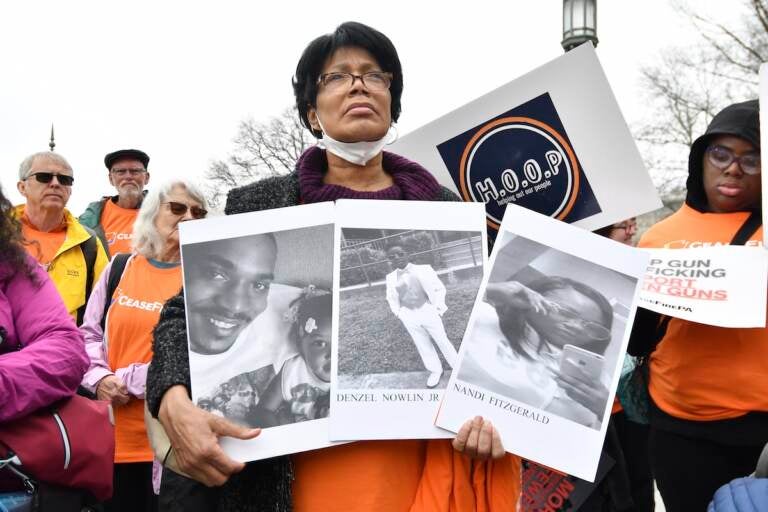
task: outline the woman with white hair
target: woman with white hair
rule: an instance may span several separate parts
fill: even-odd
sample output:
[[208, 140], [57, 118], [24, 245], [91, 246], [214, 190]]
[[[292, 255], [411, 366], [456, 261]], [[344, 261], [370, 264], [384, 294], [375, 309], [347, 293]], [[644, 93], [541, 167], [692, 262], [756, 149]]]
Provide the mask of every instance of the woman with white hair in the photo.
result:
[[152, 464], [153, 456], [144, 425], [144, 403], [147, 369], [152, 356], [152, 332], [159, 319], [160, 311], [166, 300], [178, 293], [182, 286], [178, 224], [184, 221], [203, 218], [207, 215], [205, 199], [196, 186], [184, 180], [174, 180], [150, 192], [143, 202], [134, 225], [133, 254], [116, 255], [102, 274], [88, 302], [82, 330], [91, 364], [81, 384], [96, 394], [98, 399], [110, 401], [114, 409], [116, 446], [113, 498], [106, 504], [106, 511], [155, 511], [158, 503], [152, 489]]

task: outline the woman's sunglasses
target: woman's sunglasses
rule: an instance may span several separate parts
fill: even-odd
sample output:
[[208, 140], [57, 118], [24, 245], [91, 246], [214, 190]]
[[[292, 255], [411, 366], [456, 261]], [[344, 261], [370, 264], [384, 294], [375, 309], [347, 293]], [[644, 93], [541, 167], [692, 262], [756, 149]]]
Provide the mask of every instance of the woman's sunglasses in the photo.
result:
[[74, 179], [72, 176], [61, 174], [49, 172], [36, 172], [31, 174], [27, 175], [25, 179], [28, 179], [34, 177], [38, 182], [46, 184], [51, 182], [55, 176], [59, 184], [63, 186], [73, 186]]
[[167, 204], [172, 214], [179, 216], [184, 216], [189, 210], [194, 219], [200, 219], [205, 218], [208, 212], [204, 209], [200, 207], [196, 206], [189, 206], [183, 203], [172, 201], [170, 201], [162, 204]]

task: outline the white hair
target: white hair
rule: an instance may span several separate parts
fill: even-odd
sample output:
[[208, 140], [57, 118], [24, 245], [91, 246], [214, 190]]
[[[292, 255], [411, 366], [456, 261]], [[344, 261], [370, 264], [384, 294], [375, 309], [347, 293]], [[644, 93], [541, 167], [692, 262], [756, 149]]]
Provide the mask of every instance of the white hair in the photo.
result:
[[57, 153], [49, 151], [38, 152], [28, 156], [22, 162], [19, 167], [19, 180], [22, 181], [28, 177], [35, 159], [39, 158], [48, 160], [61, 166], [73, 173], [72, 167], [64, 157]]
[[200, 203], [201, 207], [207, 209], [207, 202], [201, 190], [192, 182], [182, 178], [176, 178], [164, 183], [160, 186], [149, 191], [144, 199], [133, 228], [132, 246], [135, 251], [148, 258], [157, 259], [161, 254], [167, 241], [161, 238], [155, 225], [155, 220], [163, 203], [174, 188], [179, 187], [185, 189], [192, 199]]

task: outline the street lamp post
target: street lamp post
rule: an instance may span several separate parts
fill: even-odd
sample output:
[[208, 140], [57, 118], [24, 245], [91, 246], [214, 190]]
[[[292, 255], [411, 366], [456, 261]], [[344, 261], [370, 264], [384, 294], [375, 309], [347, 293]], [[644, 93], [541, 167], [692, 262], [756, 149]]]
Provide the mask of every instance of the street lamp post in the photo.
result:
[[590, 41], [596, 46], [598, 42], [597, 33], [597, 0], [563, 0], [563, 38], [561, 45], [566, 52], [585, 42]]

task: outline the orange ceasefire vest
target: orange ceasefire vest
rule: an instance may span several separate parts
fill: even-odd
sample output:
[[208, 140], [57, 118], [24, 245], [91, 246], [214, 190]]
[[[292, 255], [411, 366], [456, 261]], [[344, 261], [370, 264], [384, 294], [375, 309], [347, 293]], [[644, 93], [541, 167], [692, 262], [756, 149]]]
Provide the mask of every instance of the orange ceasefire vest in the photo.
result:
[[[108, 364], [112, 371], [137, 363], [150, 363], [152, 355], [152, 332], [159, 319], [160, 312], [164, 303], [179, 292], [182, 286], [181, 267], [159, 268], [152, 265], [144, 256], [136, 255], [129, 262], [113, 295], [106, 322], [106, 347]], [[148, 441], [144, 421], [144, 400], [133, 397], [127, 405], [114, 407], [116, 444], [115, 463], [148, 462], [153, 460], [153, 454]]]
[[118, 253], [128, 253], [132, 252], [132, 238], [133, 226], [138, 214], [139, 209], [125, 209], [112, 202], [111, 198], [105, 200], [100, 222], [105, 234], [108, 245], [109, 252], [111, 257]]
[[[674, 318], [669, 323], [666, 334], [651, 355], [649, 393], [660, 409], [670, 415], [684, 420], [703, 421], [735, 418], [753, 411], [768, 411], [768, 328], [732, 329], [705, 325]], [[684, 204], [676, 213], [655, 225], [642, 238], [637, 246], [649, 248], [669, 248], [704, 247], [714, 245], [727, 245], [749, 216], [748, 212], [720, 213], [701, 213]], [[762, 246], [763, 230], [761, 226], [746, 245]]]

